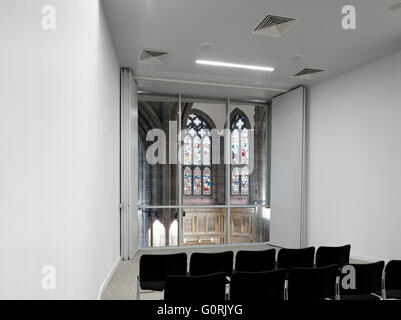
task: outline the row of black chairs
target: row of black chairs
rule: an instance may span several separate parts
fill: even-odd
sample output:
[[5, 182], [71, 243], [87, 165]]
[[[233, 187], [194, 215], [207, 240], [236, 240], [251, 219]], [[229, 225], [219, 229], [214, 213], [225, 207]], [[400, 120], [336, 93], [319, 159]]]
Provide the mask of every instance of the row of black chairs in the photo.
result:
[[[190, 258], [189, 271], [187, 273], [187, 257], [185, 253], [162, 255], [142, 255], [140, 262], [140, 273], [138, 277], [138, 299], [142, 290], [165, 291], [165, 299], [179, 299], [181, 293], [185, 293], [185, 297], [199, 300], [202, 296], [211, 298], [211, 292], [221, 292], [213, 289], [220, 283], [217, 279], [224, 278], [224, 285], [230, 284], [230, 298], [236, 300], [253, 299], [268, 299], [281, 297], [284, 289], [284, 297], [295, 300], [299, 296], [308, 299], [317, 299], [339, 297], [343, 299], [367, 299], [392, 298], [401, 298], [401, 264], [397, 261], [391, 261], [386, 267], [384, 281], [382, 284], [382, 277], [384, 265], [382, 261], [371, 264], [358, 264], [352, 265], [357, 273], [355, 290], [346, 290], [340, 285], [344, 275], [339, 272], [342, 266], [349, 264], [350, 245], [341, 247], [319, 247], [316, 253], [314, 248], [296, 249], [280, 249], [276, 258], [276, 253], [275, 249], [259, 251], [239, 251], [236, 256], [234, 271], [233, 266], [234, 253], [230, 251], [218, 253], [193, 253]], [[283, 273], [288, 285], [287, 291], [282, 284], [282, 277]], [[332, 272], [336, 269], [335, 286], [329, 285], [333, 283]], [[190, 293], [184, 288], [198, 288]], [[204, 291], [201, 287], [208, 283]], [[247, 294], [241, 298], [241, 292]]]
[[[289, 271], [288, 276], [288, 281], [286, 280], [287, 272], [285, 269], [263, 272], [234, 272], [232, 275], [229, 288], [229, 296], [226, 295], [226, 275], [224, 272], [201, 276], [167, 276], [164, 293], [164, 299], [168, 301], [203, 301], [201, 300], [219, 301], [227, 299], [234, 301], [254, 301], [277, 300], [311, 300], [334, 299], [336, 294], [336, 281], [338, 266], [333, 265], [328, 267], [316, 268], [294, 268]], [[285, 288], [286, 281], [289, 288]]]
[[[326, 299], [359, 300], [401, 299], [401, 260], [392, 260], [384, 267], [384, 261], [364, 264], [348, 264], [355, 269], [355, 289], [345, 288], [340, 284], [349, 273], [341, 273], [338, 277], [338, 265], [314, 268], [293, 268], [288, 272], [285, 268], [266, 272], [234, 272], [231, 278], [229, 299], [233, 301], [287, 300], [322, 300]], [[176, 301], [181, 300], [223, 300], [227, 298], [226, 291], [225, 272], [201, 276], [169, 276], [166, 280], [164, 300]], [[383, 277], [384, 268], [384, 282]]]
[[[276, 250], [272, 249], [255, 251], [239, 251], [236, 255], [234, 270], [233, 269], [233, 263], [234, 253], [230, 251], [215, 253], [193, 253], [190, 258], [189, 273], [187, 273], [187, 257], [186, 253], [171, 254], [163, 255], [141, 255], [138, 282], [137, 295], [139, 298], [141, 290], [163, 291], [166, 278], [171, 275], [192, 276], [197, 276], [208, 275], [220, 272], [224, 272], [229, 279], [233, 272], [262, 272], [271, 271], [277, 269], [283, 269], [287, 270], [287, 276], [290, 269], [297, 267], [310, 268], [314, 266], [315, 254], [315, 247], [301, 249], [280, 249], [278, 253], [276, 262]], [[319, 247], [316, 253], [316, 267], [328, 266], [334, 264], [343, 265], [349, 262], [350, 244], [342, 247]]]

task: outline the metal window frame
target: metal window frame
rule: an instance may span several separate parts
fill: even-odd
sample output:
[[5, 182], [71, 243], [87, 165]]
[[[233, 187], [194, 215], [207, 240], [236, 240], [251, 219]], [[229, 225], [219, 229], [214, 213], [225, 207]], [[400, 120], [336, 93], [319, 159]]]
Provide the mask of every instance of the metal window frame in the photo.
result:
[[[250, 205], [231, 205], [230, 201], [231, 195], [231, 144], [230, 137], [224, 137], [224, 144], [225, 176], [226, 197], [224, 205], [183, 205], [183, 198], [184, 194], [183, 189], [183, 170], [187, 165], [182, 164], [182, 152], [178, 152], [181, 148], [181, 141], [177, 141], [178, 163], [179, 167], [177, 171], [178, 179], [178, 205], [138, 205], [138, 210], [149, 209], [178, 209], [178, 246], [154, 247], [147, 247], [146, 250], [157, 250], [161, 248], [180, 248], [184, 247], [183, 243], [183, 214], [185, 209], [226, 209], [225, 230], [225, 235], [226, 239], [225, 243], [219, 246], [230, 245], [231, 229], [230, 221], [231, 219], [231, 208], [252, 208], [260, 210], [263, 207], [270, 207], [269, 203]], [[224, 100], [220, 99], [191, 97], [189, 96], [183, 97], [180, 93], [178, 96], [178, 132], [181, 133], [182, 129], [182, 102], [200, 102], [225, 104], [226, 121], [228, 130], [230, 129], [230, 114], [229, 110], [231, 105], [236, 104], [240, 104], [254, 106], [265, 107], [268, 115], [269, 107], [268, 103], [236, 100], [235, 101], [228, 98]], [[138, 94], [138, 100], [144, 99], [148, 101], [160, 101], [160, 99], [177, 102], [177, 96], [173, 95], [155, 94]], [[268, 130], [270, 122], [269, 117], [265, 124]], [[266, 129], [267, 140], [269, 140], [270, 134]], [[266, 148], [266, 155], [268, 160], [269, 148]], [[266, 189], [266, 198], [270, 197]], [[186, 245], [185, 247], [196, 247]], [[212, 248], [217, 245], [211, 245]], [[265, 183], [269, 183], [268, 179]]]

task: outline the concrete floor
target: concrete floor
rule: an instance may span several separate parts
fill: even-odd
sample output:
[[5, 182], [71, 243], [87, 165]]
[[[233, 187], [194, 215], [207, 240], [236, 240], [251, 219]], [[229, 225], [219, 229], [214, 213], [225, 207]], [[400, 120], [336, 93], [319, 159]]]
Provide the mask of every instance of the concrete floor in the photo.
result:
[[[114, 273], [107, 287], [103, 292], [101, 299], [104, 300], [133, 300], [137, 299], [136, 295], [137, 287], [137, 277], [139, 269], [139, 260], [141, 255], [150, 253], [155, 254], [164, 254], [182, 252], [186, 252], [188, 256], [188, 263], [191, 254], [194, 252], [219, 252], [233, 250], [234, 254], [239, 250], [265, 250], [274, 247], [272, 247], [267, 244], [239, 244], [241, 245], [223, 246], [216, 245], [214, 246], [202, 246], [178, 248], [152, 248], [139, 250], [133, 259], [129, 261], [121, 261], [118, 267]], [[163, 293], [153, 292], [146, 292], [141, 294], [141, 300], [158, 300], [163, 299]]]

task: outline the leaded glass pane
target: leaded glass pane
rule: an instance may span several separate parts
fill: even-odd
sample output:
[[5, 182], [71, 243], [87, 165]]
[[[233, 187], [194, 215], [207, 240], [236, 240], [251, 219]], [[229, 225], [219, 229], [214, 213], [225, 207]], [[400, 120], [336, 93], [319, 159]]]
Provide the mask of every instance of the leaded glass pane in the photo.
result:
[[184, 139], [184, 163], [185, 165], [189, 165], [192, 164], [192, 140], [190, 136], [188, 135], [186, 135]]
[[239, 134], [238, 130], [235, 129], [232, 133], [232, 164], [239, 164]]
[[210, 195], [211, 193], [211, 173], [210, 168], [205, 168], [203, 171], [203, 194], [206, 195]]
[[241, 171], [241, 194], [244, 195], [248, 195], [249, 193], [249, 173], [247, 168], [243, 168]]
[[249, 144], [248, 131], [247, 129], [243, 129], [241, 133], [241, 164], [248, 164], [249, 162]]
[[236, 167], [232, 169], [232, 178], [231, 176], [232, 182], [231, 181], [232, 185], [231, 187], [232, 189], [232, 194], [235, 195], [239, 195], [240, 193], [240, 170]]
[[193, 194], [196, 195], [201, 195], [201, 183], [202, 179], [201, 174], [201, 169], [198, 167], [197, 166], [194, 170], [193, 178], [194, 178], [193, 190]]
[[207, 135], [203, 140], [203, 165], [208, 165], [212, 164], [210, 162], [211, 156], [210, 158], [211, 150], [211, 146], [210, 139]]
[[192, 174], [191, 169], [190, 167], [186, 167], [184, 170], [184, 194], [187, 195], [191, 195], [192, 191]]
[[201, 144], [201, 139], [197, 136], [196, 136], [193, 141], [194, 143], [193, 150], [194, 148], [193, 159], [193, 164], [198, 165], [202, 164], [201, 163], [201, 149], [202, 151]]

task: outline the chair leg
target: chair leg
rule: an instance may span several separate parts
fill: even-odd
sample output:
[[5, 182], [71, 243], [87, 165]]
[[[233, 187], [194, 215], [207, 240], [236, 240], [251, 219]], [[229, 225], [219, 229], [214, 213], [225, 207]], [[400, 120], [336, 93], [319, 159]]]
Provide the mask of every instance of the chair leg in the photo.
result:
[[284, 300], [288, 300], [288, 280], [285, 280], [284, 293]]
[[140, 300], [140, 286], [139, 279], [137, 279], [137, 300]]
[[340, 300], [340, 276], [338, 276], [336, 277], [335, 292], [335, 300]]
[[385, 285], [385, 279], [382, 279], [382, 298], [383, 300], [387, 300], [386, 290]]

